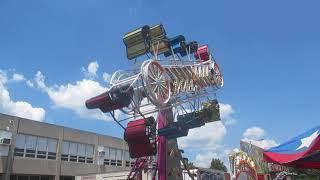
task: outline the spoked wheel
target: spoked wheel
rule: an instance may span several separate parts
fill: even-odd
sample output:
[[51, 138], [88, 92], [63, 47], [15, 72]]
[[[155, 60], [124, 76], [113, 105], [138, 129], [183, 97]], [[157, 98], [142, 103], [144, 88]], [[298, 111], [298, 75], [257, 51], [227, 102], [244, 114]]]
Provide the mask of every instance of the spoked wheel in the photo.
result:
[[169, 78], [164, 69], [158, 62], [154, 60], [150, 60], [143, 63], [141, 68], [143, 83], [144, 88], [147, 96], [152, 103], [157, 106], [161, 106], [165, 104], [169, 101], [171, 93], [170, 90], [170, 83]]
[[215, 85], [218, 89], [222, 87], [223, 87], [224, 82], [223, 81], [223, 76], [221, 72], [217, 63], [215, 62], [213, 62], [211, 72], [212, 72], [213, 80], [215, 84]]

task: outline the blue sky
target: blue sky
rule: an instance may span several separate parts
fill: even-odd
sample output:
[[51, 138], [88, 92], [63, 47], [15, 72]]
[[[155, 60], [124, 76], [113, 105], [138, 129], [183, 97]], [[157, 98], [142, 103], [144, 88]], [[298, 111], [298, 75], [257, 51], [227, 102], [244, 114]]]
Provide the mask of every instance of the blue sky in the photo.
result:
[[[218, 126], [217, 134], [212, 134], [213, 140], [211, 150], [187, 149], [188, 157], [203, 164], [205, 157], [221, 157], [223, 153], [238, 146], [240, 139], [259, 138], [267, 139], [265, 143], [280, 143], [318, 124], [318, 101], [320, 97], [319, 72], [320, 46], [319, 2], [314, 0], [306, 1], [288, 0], [278, 1], [274, 0], [264, 1], [249, 0], [235, 1], [149, 1], [145, 0], [111, 1], [82, 0], [72, 1], [25, 1], [3, 0], [0, 3], [0, 69], [7, 79], [0, 87], [10, 93], [11, 109], [3, 105], [6, 100], [2, 99], [1, 113], [16, 114], [12, 108], [19, 107], [15, 103], [23, 100], [34, 107], [42, 108], [45, 112], [43, 120], [50, 123], [121, 137], [123, 132], [113, 122], [100, 120], [86, 116], [73, 104], [63, 105], [64, 101], [56, 97], [57, 93], [70, 93], [80, 86], [93, 85], [96, 92], [101, 92], [106, 85], [102, 76], [104, 72], [110, 74], [119, 69], [130, 69], [132, 62], [126, 59], [125, 49], [122, 39], [124, 33], [142, 25], [164, 23], [169, 36], [184, 34], [188, 40], [195, 40], [202, 44], [209, 44], [224, 74], [225, 87], [218, 92], [218, 97], [227, 109], [225, 123]], [[99, 66], [94, 76], [88, 77], [88, 64], [96, 62]], [[11, 80], [14, 73], [24, 75], [22, 80]], [[34, 87], [27, 86], [27, 81], [33, 83]], [[45, 82], [45, 87], [39, 86], [39, 82]], [[207, 156], [199, 156], [205, 150]], [[233, 124], [225, 124], [231, 119]], [[40, 80], [45, 76], [45, 81]]]

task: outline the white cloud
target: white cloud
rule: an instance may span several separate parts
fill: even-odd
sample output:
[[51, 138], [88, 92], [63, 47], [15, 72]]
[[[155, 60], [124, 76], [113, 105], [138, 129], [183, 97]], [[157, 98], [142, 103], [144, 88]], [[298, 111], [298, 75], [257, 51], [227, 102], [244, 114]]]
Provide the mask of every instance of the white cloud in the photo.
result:
[[10, 96], [10, 94], [7, 87], [6, 86], [7, 81], [8, 83], [8, 78], [6, 72], [0, 70], [0, 111], [8, 114], [21, 117], [38, 121], [43, 121], [45, 116], [45, 111], [43, 108], [39, 108], [33, 107], [30, 103], [23, 101], [13, 101]]
[[189, 132], [188, 136], [184, 137], [178, 139], [179, 145], [181, 148], [198, 149], [215, 149], [221, 142], [225, 136], [227, 132], [227, 130], [225, 126], [224, 126], [222, 122], [218, 121], [219, 122], [215, 122], [209, 123], [202, 127], [189, 130]]
[[231, 105], [229, 104], [219, 103], [220, 109], [220, 113], [221, 119], [223, 119], [230, 118], [231, 116], [234, 112], [234, 111]]
[[80, 81], [78, 81], [74, 84], [61, 85], [57, 88], [49, 88], [47, 92], [50, 98], [57, 107], [59, 107], [72, 110], [82, 117], [87, 117], [95, 119], [99, 119], [106, 120], [106, 116], [99, 110], [88, 110], [85, 106], [85, 101], [88, 99], [98, 95], [106, 91], [106, 88], [102, 87], [99, 83], [91, 80], [84, 79]]
[[12, 77], [12, 80], [17, 81], [21, 81], [25, 80], [24, 75], [23, 74], [15, 73], [14, 73]]
[[252, 127], [247, 129], [246, 129], [244, 133], [243, 132], [243, 137], [245, 138], [257, 140], [263, 138], [265, 135], [265, 130], [261, 129], [263, 128], [257, 127]]
[[208, 168], [210, 167], [211, 161], [214, 158], [219, 158], [218, 154], [213, 152], [206, 152], [208, 153], [203, 153], [197, 154], [195, 159], [194, 162], [194, 163], [197, 167]]
[[36, 74], [34, 79], [37, 85], [37, 87], [41, 89], [42, 90], [47, 90], [47, 88], [44, 81], [45, 81], [45, 78], [41, 71], [38, 71]]
[[[103, 120], [110, 120], [111, 118], [97, 109], [93, 110], [88, 110], [85, 105], [85, 101], [106, 91], [107, 91], [107, 88], [102, 86], [99, 82], [88, 79], [83, 79], [78, 81], [74, 83], [69, 83], [61, 85], [49, 86], [45, 85], [45, 77], [39, 70], [34, 78], [37, 87], [47, 93], [50, 99], [53, 103], [55, 107], [61, 108], [68, 109], [74, 112], [81, 117], [85, 118]], [[119, 116], [118, 112], [115, 116]]]
[[[6, 104], [4, 108], [5, 111], [6, 109], [8, 113], [13, 115], [29, 119], [39, 121], [43, 121], [45, 116], [45, 111], [43, 108], [39, 108], [31, 107], [33, 106], [29, 103], [24, 101], [15, 101], [17, 102], [11, 101], [7, 101]], [[3, 106], [3, 103], [2, 104]]]
[[0, 82], [4, 84], [5, 83], [8, 81], [7, 74], [7, 72], [0, 69]]
[[251, 143], [256, 146], [260, 147], [264, 149], [268, 149], [272, 147], [274, 147], [278, 145], [279, 145], [275, 140], [269, 139], [264, 139], [259, 141], [255, 140], [247, 139], [246, 138], [242, 140], [250, 143]]
[[265, 130], [259, 127], [253, 127], [246, 129], [244, 133], [243, 134], [243, 138], [242, 140], [253, 144], [264, 149], [267, 149], [271, 147], [277, 146], [278, 144], [276, 141], [268, 138], [266, 138], [266, 134]]
[[[201, 167], [209, 167], [211, 162], [212, 158], [218, 158], [222, 160], [227, 167], [228, 159], [228, 154], [230, 151], [228, 147], [222, 142], [227, 133], [227, 129], [226, 125], [236, 124], [236, 120], [231, 116], [234, 114], [234, 110], [230, 104], [220, 103], [220, 114], [222, 121], [215, 122], [209, 123], [199, 128], [189, 130], [188, 136], [180, 138], [178, 140], [179, 147], [187, 150], [188, 151], [192, 151], [196, 153], [194, 161], [194, 165]], [[188, 158], [193, 159], [193, 156]]]
[[237, 121], [236, 119], [230, 118], [231, 119], [226, 119], [224, 122], [225, 125], [228, 126], [234, 125], [238, 122]]
[[105, 72], [103, 74], [103, 78], [105, 82], [109, 83], [111, 79], [111, 75]]
[[88, 72], [94, 75], [96, 75], [96, 73], [99, 67], [99, 63], [98, 65], [97, 61], [89, 63], [88, 68]]
[[[219, 122], [215, 122], [207, 124], [199, 128], [193, 129], [190, 130], [188, 136], [184, 137], [178, 139], [179, 148], [185, 149], [186, 151], [195, 152], [196, 154], [194, 161], [193, 159], [194, 164], [198, 167], [209, 168], [212, 158], [218, 158], [223, 161], [226, 166], [228, 162], [228, 153], [230, 150], [223, 144], [223, 140], [227, 132], [226, 128], [220, 120]], [[195, 157], [190, 157], [188, 158], [192, 159]]]
[[230, 104], [219, 103], [220, 109], [220, 115], [222, 120], [226, 126], [233, 125], [235, 125], [237, 122], [238, 121], [231, 116], [234, 114], [234, 110]]
[[[195, 158], [194, 163], [197, 167], [208, 168], [210, 167], [211, 162], [213, 158], [218, 159], [220, 159], [228, 169], [229, 167], [229, 160], [228, 158], [231, 151], [231, 150], [227, 148], [228, 149], [221, 149], [217, 151], [204, 151], [197, 154]], [[223, 148], [225, 148], [224, 146]]]
[[183, 137], [178, 139], [179, 145], [183, 148], [191, 148], [210, 149], [215, 149], [221, 143], [227, 132], [226, 125], [222, 122], [228, 122], [227, 120], [233, 119], [231, 115], [235, 112], [230, 104], [226, 104], [220, 103], [220, 114], [222, 121], [208, 123], [202, 127], [189, 130], [189, 132], [187, 137]]
[[34, 87], [34, 83], [32, 81], [28, 80], [27, 79], [26, 84], [30, 87]]
[[90, 62], [86, 69], [83, 67], [82, 69], [86, 77], [90, 79], [94, 79], [97, 75], [97, 70], [98, 72], [99, 65], [97, 61], [92, 61], [94, 62]]

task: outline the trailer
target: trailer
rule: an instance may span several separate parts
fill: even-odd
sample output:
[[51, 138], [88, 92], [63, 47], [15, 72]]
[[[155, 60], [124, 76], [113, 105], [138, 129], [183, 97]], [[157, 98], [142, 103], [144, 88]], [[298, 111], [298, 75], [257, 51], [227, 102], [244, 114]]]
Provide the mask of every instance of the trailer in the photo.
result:
[[[203, 168], [197, 168], [193, 169], [190, 169], [190, 173], [193, 177], [194, 180], [230, 180], [230, 174], [225, 172], [211, 169]], [[118, 172], [113, 172], [102, 174], [95, 174], [80, 176], [76, 176], [75, 180], [127, 180], [127, 178], [130, 172], [128, 171], [120, 171]], [[141, 176], [140, 176], [142, 180], [152, 180], [152, 174], [148, 173], [148, 171], [141, 173]], [[188, 170], [183, 170], [182, 176], [183, 180], [192, 180], [192, 177], [190, 177], [187, 171]]]
[[[130, 172], [131, 171], [119, 171], [117, 172], [113, 172], [101, 174], [92, 174], [88, 175], [76, 176], [75, 180], [127, 180], [128, 176]], [[142, 174], [140, 174], [138, 178], [140, 178], [144, 180], [152, 180], [152, 175], [149, 173], [151, 172], [145, 171], [147, 172], [142, 172]]]
[[75, 177], [75, 180], [126, 180], [129, 173], [129, 171], [121, 171], [117, 172], [113, 172], [101, 174], [94, 174], [78, 176]]
[[194, 169], [190, 169], [190, 173], [193, 177], [193, 179], [189, 175], [187, 171], [188, 170], [183, 170], [183, 180], [218, 180], [230, 180], [230, 174], [222, 171], [205, 168], [196, 168]]

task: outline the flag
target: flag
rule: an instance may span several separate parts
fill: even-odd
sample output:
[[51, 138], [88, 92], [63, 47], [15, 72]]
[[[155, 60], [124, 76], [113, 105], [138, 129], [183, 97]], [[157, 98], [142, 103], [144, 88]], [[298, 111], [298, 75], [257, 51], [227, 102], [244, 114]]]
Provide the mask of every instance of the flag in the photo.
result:
[[279, 164], [287, 166], [306, 168], [320, 168], [320, 126], [311, 129], [287, 142], [275, 147], [269, 149], [264, 151], [264, 160], [268, 162]]

